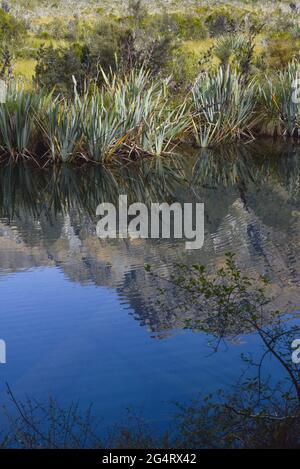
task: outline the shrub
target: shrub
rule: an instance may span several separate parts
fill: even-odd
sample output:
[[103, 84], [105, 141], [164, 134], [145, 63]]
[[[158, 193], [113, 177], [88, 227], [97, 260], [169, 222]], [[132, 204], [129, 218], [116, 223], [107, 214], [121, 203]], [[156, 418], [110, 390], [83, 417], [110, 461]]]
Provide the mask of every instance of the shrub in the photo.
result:
[[15, 18], [9, 13], [0, 8], [0, 44], [4, 41], [10, 43], [12, 41], [16, 42], [21, 40], [22, 37], [26, 35], [26, 29], [24, 23], [20, 21]]
[[82, 86], [84, 79], [84, 73], [82, 65], [82, 60], [80, 51], [73, 46], [66, 48], [54, 48], [52, 45], [48, 47], [41, 46], [38, 52], [36, 69], [35, 70], [35, 83], [40, 87], [49, 90], [56, 89], [57, 92], [61, 92], [64, 94], [70, 94], [73, 89], [73, 83], [72, 76], [75, 76], [78, 83]]
[[172, 37], [169, 35], [153, 36], [141, 31], [135, 33], [130, 30], [124, 35], [120, 51], [121, 61], [121, 68], [123, 72], [127, 73], [134, 69], [146, 68], [152, 75], [165, 74], [166, 68], [172, 52], [175, 46]]
[[247, 9], [234, 7], [234, 9], [231, 7], [221, 6], [219, 7], [204, 7], [196, 9], [197, 12], [205, 17], [205, 23], [211, 36], [217, 36], [221, 34], [232, 33], [239, 30], [250, 29], [253, 27], [257, 27], [260, 22], [259, 17], [257, 13]]
[[287, 32], [280, 33], [275, 33], [269, 36], [267, 40], [265, 55], [265, 61], [267, 66], [273, 69], [278, 69], [286, 67], [288, 63], [292, 61], [295, 56], [299, 53], [297, 49], [297, 42], [291, 33]]
[[145, 29], [146, 31], [151, 29], [163, 33], [169, 32], [184, 40], [193, 39], [205, 39], [208, 35], [208, 30], [203, 20], [199, 15], [182, 13], [181, 11], [176, 13], [166, 14], [156, 14], [146, 15], [141, 22], [141, 28]]
[[93, 81], [99, 83], [102, 77], [100, 73], [101, 68], [107, 72], [116, 67], [116, 59], [117, 49], [114, 49], [115, 44], [105, 43], [100, 43], [98, 47], [95, 42], [94, 46], [85, 44], [83, 45], [76, 43], [69, 46], [54, 48], [53, 45], [47, 47], [41, 46], [38, 53], [37, 60], [35, 82], [39, 87], [51, 90], [54, 88], [59, 92], [67, 96], [72, 94], [73, 88], [73, 76], [75, 77], [79, 92], [83, 92], [86, 85]]
[[[167, 71], [172, 77], [172, 82], [173, 88], [182, 90], [186, 90], [190, 85], [196, 78], [199, 72], [199, 56], [196, 52], [192, 50], [188, 50], [185, 44], [175, 47], [172, 54], [169, 58], [166, 65], [167, 67]], [[179, 99], [182, 99], [179, 95]]]

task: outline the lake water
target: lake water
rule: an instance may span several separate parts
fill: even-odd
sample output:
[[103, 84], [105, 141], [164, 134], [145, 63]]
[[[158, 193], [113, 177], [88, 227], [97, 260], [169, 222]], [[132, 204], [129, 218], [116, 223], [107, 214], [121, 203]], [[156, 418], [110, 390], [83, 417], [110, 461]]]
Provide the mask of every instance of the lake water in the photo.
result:
[[[186, 319], [160, 307], [156, 301], [160, 284], [150, 279], [144, 268], [144, 264], [151, 264], [156, 271], [168, 278], [176, 262], [201, 262], [212, 272], [222, 265], [227, 251], [235, 252], [238, 265], [249, 274], [261, 273], [269, 278], [277, 305], [284, 312], [287, 304], [292, 311], [300, 308], [300, 148], [286, 144], [278, 145], [256, 143], [242, 147], [228, 147], [214, 152], [207, 150], [172, 159], [147, 160], [120, 168], [106, 169], [92, 166], [75, 169], [68, 167], [41, 170], [23, 165], [12, 167], [2, 164], [0, 172], [0, 338], [6, 340], [7, 364], [0, 366], [0, 397], [5, 402], [5, 382], [9, 383], [19, 400], [28, 395], [44, 401], [51, 394], [64, 406], [77, 399], [83, 408], [93, 402], [93, 412], [108, 425], [114, 422], [130, 407], [138, 409], [153, 426], [165, 427], [174, 411], [172, 401], [188, 401], [199, 394], [229, 388], [239, 376], [244, 366], [240, 357], [242, 352], [260, 352], [260, 343], [254, 334], [241, 334], [240, 339], [221, 347], [217, 353], [212, 353], [206, 334], [186, 330]], [[200, 251], [186, 251], [183, 240], [99, 240], [96, 235], [96, 207], [101, 202], [116, 202], [119, 194], [127, 194], [130, 202], [205, 202], [205, 241]], [[169, 292], [169, 305], [176, 304], [176, 297]]]

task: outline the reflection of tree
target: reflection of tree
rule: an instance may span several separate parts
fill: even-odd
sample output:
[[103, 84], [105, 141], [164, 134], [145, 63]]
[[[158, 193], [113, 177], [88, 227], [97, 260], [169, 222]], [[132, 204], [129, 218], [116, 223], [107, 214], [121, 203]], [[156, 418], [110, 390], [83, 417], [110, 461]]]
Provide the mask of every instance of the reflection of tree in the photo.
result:
[[[266, 293], [265, 279], [252, 279], [244, 276], [237, 266], [233, 255], [228, 254], [226, 265], [213, 276], [209, 276], [202, 265], [186, 266], [177, 266], [177, 272], [170, 280], [162, 279], [165, 283], [171, 282], [175, 288], [178, 310], [187, 310], [196, 306], [201, 313], [187, 322], [187, 327], [206, 332], [210, 338], [214, 336], [214, 347], [216, 351], [221, 341], [239, 334], [245, 330], [254, 330], [261, 340], [263, 348], [260, 358], [245, 356], [248, 367], [249, 377], [244, 373], [232, 392], [213, 395], [185, 404], [179, 403], [173, 421], [173, 431], [160, 437], [140, 418], [128, 419], [122, 423], [122, 418], [108, 435], [95, 426], [90, 410], [84, 415], [75, 403], [65, 410], [52, 398], [48, 403], [40, 403], [30, 399], [25, 402], [18, 401], [8, 385], [8, 393], [18, 415], [5, 411], [10, 427], [9, 435], [4, 438], [2, 445], [7, 447], [30, 448], [74, 448], [97, 447], [132, 448], [300, 448], [300, 370], [291, 362], [291, 343], [300, 333], [300, 327], [289, 322], [276, 311], [266, 316], [263, 311], [271, 302]], [[268, 355], [285, 371], [286, 379], [278, 383], [266, 374], [263, 365]], [[160, 308], [169, 308], [163, 302], [165, 291], [160, 289]], [[158, 274], [147, 265], [146, 269], [154, 279]], [[207, 314], [202, 314], [207, 309]]]
[[[203, 149], [199, 155], [173, 159], [147, 159], [135, 164], [109, 167], [95, 166], [84, 166], [78, 169], [63, 165], [42, 170], [26, 165], [2, 166], [0, 173], [0, 266], [10, 271], [42, 265], [59, 266], [71, 281], [113, 287], [134, 311], [134, 317], [153, 332], [160, 332], [183, 327], [186, 319], [159, 309], [153, 300], [153, 293], [161, 284], [151, 285], [145, 276], [143, 265], [154, 261], [168, 279], [172, 271], [170, 264], [174, 259], [205, 264], [212, 273], [223, 262], [225, 250], [235, 250], [245, 270], [257, 271], [268, 275], [276, 293], [280, 290], [298, 306], [299, 300], [299, 270], [298, 265], [300, 214], [294, 182], [300, 172], [296, 149], [283, 144], [279, 149], [271, 145], [263, 146], [257, 144], [246, 146], [227, 146], [214, 151]], [[148, 203], [152, 201], [181, 202], [205, 202], [205, 248], [187, 257], [182, 240], [175, 239], [159, 241], [153, 240], [100, 241], [95, 234], [97, 219], [95, 215], [97, 205], [103, 201], [116, 203], [119, 194], [128, 194], [129, 202], [142, 201]], [[174, 298], [173, 290], [169, 288], [169, 303], [173, 306]]]
[[[204, 266], [196, 263], [192, 266], [178, 265], [176, 273], [167, 281], [176, 287], [177, 312], [198, 311], [198, 318], [193, 314], [186, 323], [186, 327], [208, 333], [213, 348], [217, 351], [221, 341], [225, 341], [246, 331], [254, 331], [260, 339], [263, 347], [263, 352], [259, 360], [250, 356], [243, 357], [251, 369], [256, 368], [258, 373], [253, 377], [253, 373], [237, 385], [234, 393], [228, 395], [220, 393], [218, 401], [211, 398], [181, 407], [180, 422], [182, 447], [289, 447], [300, 446], [300, 369], [292, 360], [292, 342], [300, 336], [300, 326], [289, 321], [277, 311], [270, 312], [271, 299], [267, 297], [265, 289], [266, 280], [262, 278], [256, 280], [245, 276], [237, 266], [233, 255], [228, 252], [225, 266], [221, 268], [212, 276], [208, 275]], [[269, 356], [281, 367], [285, 375], [285, 381], [274, 384], [274, 380], [264, 371], [264, 363]], [[165, 310], [169, 308], [168, 303], [164, 303], [165, 289], [160, 289], [159, 306]], [[147, 265], [146, 269], [154, 279], [159, 276]]]

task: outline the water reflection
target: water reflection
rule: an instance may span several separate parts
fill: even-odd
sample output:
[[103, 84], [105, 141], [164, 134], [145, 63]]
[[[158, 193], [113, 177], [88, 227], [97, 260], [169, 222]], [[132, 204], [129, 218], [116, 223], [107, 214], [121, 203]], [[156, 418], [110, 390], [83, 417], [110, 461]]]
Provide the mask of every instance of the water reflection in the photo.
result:
[[[205, 263], [213, 271], [224, 262], [224, 253], [229, 250], [236, 253], [238, 263], [250, 273], [258, 272], [269, 277], [279, 307], [289, 302], [293, 308], [299, 307], [299, 240], [300, 218], [300, 148], [286, 144], [278, 145], [256, 143], [246, 146], [224, 147], [217, 151], [205, 150], [198, 154], [174, 159], [156, 159], [144, 160], [138, 164], [108, 168], [92, 166], [76, 169], [67, 166], [38, 170], [27, 165], [2, 166], [0, 172], [0, 257], [1, 275], [41, 266], [57, 266], [69, 280], [80, 283], [114, 288], [123, 302], [133, 309], [135, 318], [153, 332], [160, 333], [184, 326], [186, 319], [161, 310], [156, 303], [158, 283], [154, 285], [144, 272], [143, 264], [152, 263], [165, 277], [170, 275], [174, 261]], [[205, 244], [201, 252], [186, 252], [182, 240], [119, 240], [101, 241], [96, 236], [96, 207], [101, 202], [117, 202], [119, 194], [127, 194], [130, 202], [205, 202]], [[170, 289], [169, 304], [176, 300]]]

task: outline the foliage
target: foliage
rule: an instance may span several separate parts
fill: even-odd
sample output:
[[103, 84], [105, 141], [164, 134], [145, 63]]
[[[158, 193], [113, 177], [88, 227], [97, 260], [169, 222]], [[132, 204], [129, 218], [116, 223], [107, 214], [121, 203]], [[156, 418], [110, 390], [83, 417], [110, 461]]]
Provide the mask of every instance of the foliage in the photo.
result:
[[[248, 375], [241, 377], [231, 393], [221, 391], [218, 395], [198, 399], [187, 405], [179, 405], [180, 411], [177, 422], [179, 429], [181, 447], [192, 448], [299, 448], [300, 414], [300, 374], [297, 366], [291, 359], [293, 340], [299, 336], [300, 327], [288, 321], [277, 311], [272, 311], [271, 304], [272, 298], [266, 294], [267, 281], [264, 277], [252, 278], [244, 275], [236, 263], [233, 253], [227, 253], [225, 264], [213, 274], [209, 273], [203, 265], [196, 264], [190, 265], [178, 264], [170, 278], [161, 277], [148, 266], [145, 267], [153, 278], [159, 278], [175, 287], [177, 304], [176, 313], [172, 307], [172, 314], [183, 312], [186, 318], [189, 311], [198, 311], [198, 317], [192, 314], [186, 325], [190, 329], [205, 332], [216, 339], [211, 343], [216, 353], [222, 341], [227, 341], [244, 333], [255, 332], [260, 339], [263, 349], [259, 358], [248, 355], [243, 356], [248, 368]], [[286, 379], [274, 384], [263, 368], [267, 357], [274, 361], [284, 371]], [[158, 301], [161, 307], [168, 310], [165, 300], [166, 288], [160, 288]], [[258, 372], [253, 375], [254, 369]]]
[[260, 85], [260, 90], [263, 118], [265, 129], [269, 134], [276, 135], [286, 135], [288, 136], [297, 135], [300, 124], [300, 106], [296, 99], [293, 99], [293, 94], [299, 95], [296, 89], [299, 85], [299, 67], [297, 62], [291, 62], [284, 71], [279, 71], [273, 78], [266, 77], [265, 82]]
[[64, 100], [60, 102], [55, 100], [49, 103], [42, 114], [42, 119], [40, 124], [46, 139], [46, 145], [49, 149], [49, 154], [52, 160], [56, 160], [57, 159], [63, 162], [71, 161], [76, 154], [76, 150], [80, 147], [81, 135], [81, 126], [82, 118], [81, 109], [74, 103]]
[[72, 95], [73, 83], [73, 77], [75, 77], [78, 86], [78, 90], [82, 93], [87, 85], [92, 82], [99, 83], [102, 76], [100, 72], [100, 68], [108, 71], [115, 68], [116, 62], [115, 50], [112, 45], [106, 46], [103, 42], [102, 46], [95, 50], [86, 45], [75, 44], [69, 47], [62, 47], [54, 48], [52, 45], [48, 47], [41, 46], [39, 51], [35, 73], [35, 83], [43, 89], [50, 91], [54, 88], [56, 91], [68, 96]]
[[229, 65], [238, 72], [243, 75], [249, 75], [251, 71], [254, 49], [254, 36], [250, 34], [247, 35], [243, 34], [229, 34], [224, 36], [220, 36], [215, 42], [213, 50], [213, 54], [219, 59], [220, 65], [224, 68], [228, 67]]
[[158, 156], [169, 152], [174, 144], [175, 139], [184, 131], [187, 125], [187, 117], [185, 111], [185, 103], [177, 108], [170, 109], [168, 98], [168, 80], [150, 80], [150, 74], [141, 69], [139, 72], [133, 70], [126, 78], [120, 79], [115, 75], [110, 81], [106, 76], [105, 99], [110, 106], [110, 112], [115, 114], [119, 127], [119, 139], [129, 145], [130, 152], [141, 150], [149, 154], [154, 154]]
[[[143, 419], [130, 410], [123, 424], [121, 420], [108, 432], [102, 432], [89, 407], [83, 413], [76, 402], [64, 410], [52, 397], [45, 404], [29, 398], [24, 402], [17, 400], [8, 384], [7, 392], [14, 409], [14, 414], [4, 406], [4, 413], [10, 429], [2, 434], [1, 448], [157, 448], [184, 448], [188, 449], [227, 448], [245, 449], [260, 448], [300, 448], [300, 375], [296, 364], [291, 361], [291, 343], [299, 334], [299, 326], [291, 324], [270, 308], [271, 298], [266, 294], [267, 280], [261, 277], [255, 279], [245, 276], [237, 265], [233, 253], [227, 253], [225, 264], [213, 274], [209, 273], [203, 265], [178, 264], [170, 278], [162, 277], [149, 266], [144, 267], [152, 278], [157, 278], [174, 287], [177, 301], [177, 314], [183, 311], [196, 310], [199, 316], [187, 321], [186, 327], [196, 331], [200, 330], [215, 338], [214, 349], [216, 353], [222, 340], [226, 341], [243, 333], [254, 331], [261, 341], [262, 349], [260, 357], [243, 356], [249, 374], [243, 374], [231, 391], [205, 396], [188, 403], [177, 403], [177, 413], [173, 417], [171, 431], [161, 435], [153, 432]], [[274, 383], [270, 380], [264, 364], [267, 356], [285, 371], [286, 380]], [[158, 293], [161, 308], [169, 308], [164, 303], [166, 289], [161, 287]]]
[[[281, 33], [271, 34], [267, 39], [267, 44], [265, 53], [264, 58], [266, 65], [270, 68], [274, 70], [279, 70], [284, 68], [296, 57], [298, 53], [297, 42], [290, 32], [282, 32]], [[299, 40], [298, 43], [299, 46]]]
[[201, 16], [193, 13], [175, 12], [177, 13], [168, 13], [164, 12], [163, 14], [155, 13], [157, 14], [149, 14], [144, 17], [141, 22], [140, 27], [145, 30], [153, 30], [172, 33], [172, 35], [183, 40], [196, 39], [205, 39], [208, 35], [208, 30]]
[[26, 34], [26, 29], [24, 24], [22, 21], [18, 20], [8, 12], [7, 12], [0, 8], [0, 45], [4, 42], [8, 44], [22, 40]]
[[3, 152], [14, 158], [20, 156], [24, 156], [28, 157], [33, 155], [33, 149], [35, 146], [34, 137], [37, 134], [34, 122], [34, 116], [43, 100], [32, 93], [25, 92], [24, 90], [19, 91], [17, 88], [11, 88], [8, 94], [7, 102], [0, 104], [0, 146]]
[[233, 8], [229, 6], [221, 5], [223, 6], [207, 7], [200, 8], [196, 11], [205, 15], [205, 23], [207, 26], [211, 36], [217, 36], [221, 34], [232, 33], [248, 29], [253, 26], [255, 27], [259, 24], [258, 14], [252, 10], [245, 9], [237, 7]]
[[193, 108], [194, 110], [192, 119], [195, 139], [197, 144], [202, 147], [210, 146], [225, 141], [251, 136], [250, 127], [254, 120], [255, 96], [255, 87], [253, 82], [245, 83], [242, 76], [228, 68], [225, 69], [221, 68], [214, 74], [201, 73], [194, 85], [192, 90]]

